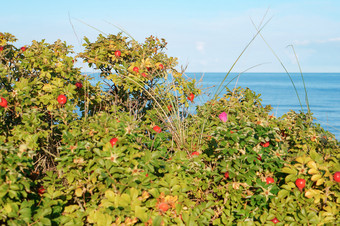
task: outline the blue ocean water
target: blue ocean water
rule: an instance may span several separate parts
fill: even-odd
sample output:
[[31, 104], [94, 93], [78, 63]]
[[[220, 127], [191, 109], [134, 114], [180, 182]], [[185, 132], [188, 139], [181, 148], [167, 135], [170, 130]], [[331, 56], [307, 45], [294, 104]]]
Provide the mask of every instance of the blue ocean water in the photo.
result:
[[[261, 95], [262, 105], [271, 105], [273, 108], [272, 112], [275, 116], [279, 117], [291, 110], [297, 112], [301, 111], [301, 106], [297, 97], [296, 92], [292, 83], [293, 82], [297, 90], [304, 112], [307, 112], [306, 95], [302, 79], [300, 73], [291, 73], [292, 82], [289, 77], [286, 73], [243, 73], [238, 77], [239, 73], [230, 73], [224, 83], [230, 89], [237, 87], [249, 88]], [[319, 124], [324, 128], [334, 134], [339, 141], [340, 139], [340, 73], [304, 73], [303, 75], [306, 87], [309, 104], [311, 111], [316, 118], [315, 122]], [[189, 77], [198, 80], [203, 79], [197, 85], [203, 88], [204, 94], [195, 99], [195, 105], [200, 105], [212, 98], [215, 94], [218, 87], [225, 77], [226, 73], [185, 73]], [[89, 75], [94, 78], [91, 83], [96, 83], [101, 80], [98, 73]], [[239, 78], [233, 80], [236, 76]], [[226, 93], [222, 92], [220, 96]]]
[[[307, 112], [306, 95], [301, 75], [300, 73], [291, 73], [292, 82], [289, 77], [286, 73], [243, 73], [238, 77], [239, 73], [230, 73], [223, 84], [231, 89], [237, 86], [249, 88], [261, 95], [262, 105], [271, 105], [273, 108], [272, 112], [275, 116], [279, 117], [291, 110], [298, 112], [302, 110], [296, 92], [292, 83], [293, 82], [297, 90], [304, 112]], [[335, 135], [338, 140], [340, 140], [340, 73], [304, 73], [303, 76], [305, 82], [308, 100], [311, 111], [316, 118], [315, 122], [321, 124], [321, 126]], [[212, 98], [221, 82], [227, 73], [187, 73], [188, 77], [199, 79], [203, 76], [201, 83], [202, 88], [209, 88], [206, 93], [199, 101], [202, 103]], [[237, 78], [231, 81], [235, 76]], [[222, 92], [220, 96], [224, 94]]]

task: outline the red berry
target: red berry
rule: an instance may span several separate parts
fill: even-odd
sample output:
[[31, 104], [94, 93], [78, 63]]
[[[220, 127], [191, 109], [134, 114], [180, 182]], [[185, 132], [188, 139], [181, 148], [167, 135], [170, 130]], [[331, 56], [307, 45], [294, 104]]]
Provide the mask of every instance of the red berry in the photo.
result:
[[190, 93], [189, 97], [188, 95], [188, 101], [189, 99], [192, 103], [194, 99], [194, 97], [195, 97], [193, 93]]
[[270, 144], [269, 141], [265, 143], [263, 142], [262, 142], [259, 144], [263, 147], [269, 147]]
[[116, 52], [114, 53], [117, 58], [121, 56], [121, 51], [117, 50], [118, 51], [114, 51]]
[[26, 47], [21, 47], [22, 48], [20, 48], [22, 52], [23, 50], [23, 53], [26, 49]]
[[113, 147], [118, 141], [118, 139], [116, 138], [112, 138], [111, 140], [110, 138], [110, 142], [112, 146]]
[[195, 151], [191, 153], [191, 156], [197, 155], [198, 157], [199, 153], [200, 152]]
[[45, 190], [43, 186], [41, 186], [38, 190], [38, 194], [41, 195], [43, 195], [45, 192]]
[[268, 184], [275, 183], [274, 179], [271, 177], [267, 177], [266, 180], [267, 185]]
[[225, 179], [228, 179], [229, 177], [229, 172], [226, 172], [224, 175]]
[[340, 182], [340, 171], [338, 171], [334, 173], [333, 178], [336, 182]]
[[134, 72], [138, 73], [139, 72], [139, 68], [138, 67], [134, 67], [133, 70]]
[[144, 77], [146, 77], [148, 76], [144, 73], [140, 74]]
[[0, 46], [0, 52], [2, 52], [4, 48], [3, 46]]
[[162, 69], [160, 70], [164, 69], [164, 66], [162, 64], [160, 64], [158, 65], [159, 69]]
[[172, 105], [168, 105], [167, 107], [170, 112], [172, 109]]
[[67, 97], [64, 95], [59, 95], [57, 99], [57, 101], [60, 103], [58, 104], [64, 105], [67, 101]]
[[276, 224], [280, 222], [276, 217], [275, 218], [271, 220], [274, 224]]
[[158, 126], [154, 126], [153, 129], [156, 133], [160, 133], [161, 132], [161, 128]]
[[297, 179], [295, 183], [297, 187], [298, 187], [301, 192], [302, 190], [305, 186], [305, 179], [299, 179], [301, 178]]
[[168, 204], [163, 202], [164, 203], [160, 203], [158, 206], [159, 210], [163, 211], [161, 212], [165, 212], [169, 209], [169, 205]]
[[8, 104], [6, 99], [2, 97], [1, 96], [0, 106], [6, 108]]
[[81, 89], [83, 86], [81, 82], [76, 82], [75, 85], [78, 89]]

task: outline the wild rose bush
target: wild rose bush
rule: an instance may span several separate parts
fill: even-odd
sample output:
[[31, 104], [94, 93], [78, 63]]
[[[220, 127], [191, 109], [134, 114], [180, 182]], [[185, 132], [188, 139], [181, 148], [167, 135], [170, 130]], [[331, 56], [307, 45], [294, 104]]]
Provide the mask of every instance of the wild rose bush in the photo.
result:
[[262, 106], [260, 96], [249, 89], [226, 90], [226, 95], [197, 107], [195, 114], [187, 114], [186, 109], [200, 92], [194, 81], [188, 81], [175, 69], [176, 59], [167, 56], [164, 52], [166, 42], [151, 36], [142, 44], [121, 35], [99, 36], [95, 43], [85, 39], [85, 51], [76, 55], [100, 71], [103, 78], [107, 79], [109, 86], [90, 84], [91, 77], [83, 75], [73, 64], [77, 59], [70, 56], [73, 48], [60, 41], [50, 44], [42, 41], [18, 48], [14, 46], [15, 37], [7, 33], [1, 34], [0, 39], [0, 119], [0, 222], [9, 225], [87, 225], [250, 225], [338, 225], [340, 200], [339, 185], [339, 143], [334, 136], [313, 122], [312, 114], [289, 112], [280, 118], [270, 115], [271, 106]]

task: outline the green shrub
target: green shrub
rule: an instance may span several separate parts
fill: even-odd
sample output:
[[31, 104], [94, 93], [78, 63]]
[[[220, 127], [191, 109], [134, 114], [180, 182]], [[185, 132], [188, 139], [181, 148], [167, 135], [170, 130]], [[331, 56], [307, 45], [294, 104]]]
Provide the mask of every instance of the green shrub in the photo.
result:
[[[109, 84], [108, 90], [100, 83], [91, 86], [91, 77], [81, 74], [79, 68], [74, 67], [71, 47], [60, 41], [51, 44], [34, 41], [24, 48], [17, 48], [12, 44], [17, 40], [10, 34], [1, 32], [0, 71], [0, 143], [0, 223], [10, 225], [169, 225], [290, 225], [330, 225], [338, 223], [340, 201], [339, 184], [333, 177], [335, 172], [340, 171], [339, 156], [339, 143], [332, 134], [315, 124], [311, 114], [289, 112], [278, 119], [270, 114], [271, 106], [262, 106], [260, 96], [249, 89], [226, 90], [226, 95], [197, 107], [195, 115], [188, 113], [187, 108], [200, 93], [195, 80], [187, 80], [175, 68], [177, 60], [164, 54], [166, 42], [151, 36], [141, 44], [120, 34], [106, 36], [100, 35], [94, 43], [85, 38], [85, 51], [78, 54], [85, 62], [101, 71], [101, 75]], [[303, 179], [304, 187], [297, 188], [296, 179]]]

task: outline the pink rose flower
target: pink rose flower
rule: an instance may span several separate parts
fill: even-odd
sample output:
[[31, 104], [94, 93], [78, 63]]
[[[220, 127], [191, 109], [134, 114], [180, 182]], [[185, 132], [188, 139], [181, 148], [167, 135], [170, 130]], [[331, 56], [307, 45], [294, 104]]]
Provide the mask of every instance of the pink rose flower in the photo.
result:
[[226, 122], [228, 117], [227, 118], [227, 113], [226, 112], [222, 112], [219, 116], [219, 117], [222, 122]]

